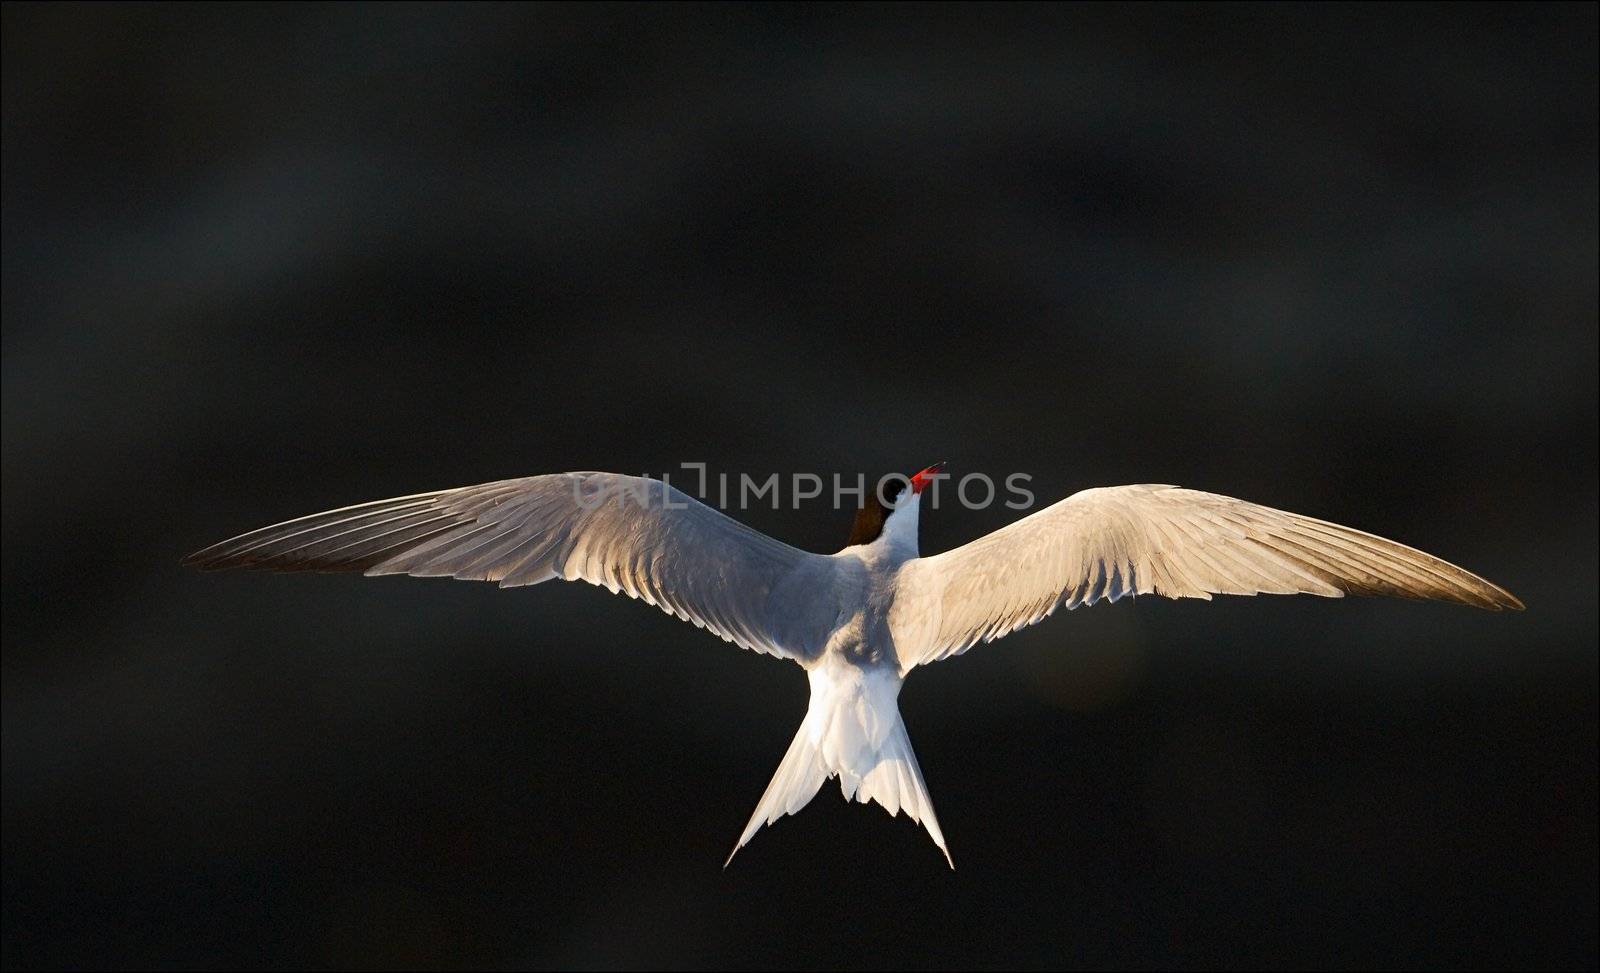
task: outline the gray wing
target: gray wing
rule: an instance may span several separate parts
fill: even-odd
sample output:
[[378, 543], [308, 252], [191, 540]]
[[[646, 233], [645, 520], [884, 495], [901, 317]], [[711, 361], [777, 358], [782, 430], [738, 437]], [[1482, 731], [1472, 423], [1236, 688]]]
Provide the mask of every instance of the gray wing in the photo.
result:
[[536, 584], [553, 578], [584, 581], [649, 602], [745, 648], [801, 662], [815, 655], [826, 633], [798, 592], [831, 568], [830, 559], [791, 547], [735, 521], [659, 480], [598, 472], [534, 476], [367, 503], [308, 516], [250, 532], [193, 553], [183, 562], [207, 570], [239, 569], [400, 574], [497, 582], [502, 587]]
[[1405, 545], [1343, 526], [1218, 495], [1160, 484], [1089, 489], [957, 549], [906, 564], [891, 615], [891, 628], [905, 668], [959, 654], [980, 641], [989, 641], [1046, 618], [1057, 609], [1139, 594], [1210, 599], [1213, 594], [1383, 595], [1446, 601], [1494, 610], [1524, 607], [1507, 591], [1458, 567]]

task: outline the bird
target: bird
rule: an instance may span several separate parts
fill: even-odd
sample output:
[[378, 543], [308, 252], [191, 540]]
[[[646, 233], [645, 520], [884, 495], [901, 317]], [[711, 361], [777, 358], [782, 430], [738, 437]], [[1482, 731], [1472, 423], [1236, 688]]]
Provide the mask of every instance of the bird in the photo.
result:
[[844, 798], [908, 814], [955, 867], [897, 704], [908, 673], [1039, 622], [1055, 612], [1140, 595], [1206, 599], [1219, 594], [1379, 595], [1450, 602], [1491, 610], [1522, 609], [1524, 603], [1496, 584], [1420, 550], [1345, 526], [1212, 493], [1153, 483], [1085, 489], [957, 548], [924, 558], [918, 550], [919, 511], [928, 487], [947, 475], [941, 462], [910, 476], [887, 477], [862, 497], [844, 547], [831, 555], [806, 552], [753, 529], [661, 480], [603, 472], [573, 472], [530, 476], [370, 502], [306, 516], [238, 535], [189, 555], [183, 563], [205, 570], [353, 572], [494, 582], [507, 589], [552, 580], [582, 581], [642, 600], [744, 648], [796, 663], [807, 673], [810, 695], [806, 715], [724, 866], [765, 826], [806, 807], [827, 780], [836, 778]]

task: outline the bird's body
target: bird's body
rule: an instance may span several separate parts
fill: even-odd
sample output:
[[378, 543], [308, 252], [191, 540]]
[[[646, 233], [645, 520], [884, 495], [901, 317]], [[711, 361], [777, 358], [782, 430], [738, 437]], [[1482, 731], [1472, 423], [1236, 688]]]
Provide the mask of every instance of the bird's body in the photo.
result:
[[206, 569], [249, 568], [282, 571], [353, 571], [494, 581], [507, 588], [558, 578], [590, 582], [643, 599], [746, 648], [794, 661], [807, 671], [812, 693], [805, 718], [734, 851], [764, 825], [804, 807], [831, 776], [848, 799], [878, 802], [893, 815], [903, 809], [950, 857], [897, 705], [908, 672], [1038, 621], [1054, 611], [1139, 594], [1208, 598], [1217, 593], [1381, 594], [1450, 601], [1492, 609], [1523, 607], [1510, 593], [1460, 568], [1409, 547], [1338, 525], [1208, 493], [1151, 485], [1088, 489], [971, 543], [933, 557], [920, 557], [917, 538], [922, 493], [940, 467], [912, 476], [898, 499], [867, 496], [845, 547], [831, 556], [803, 552], [744, 526], [659, 481], [604, 473], [550, 474], [387, 500], [317, 514], [244, 534], [191, 555], [189, 562]]
[[878, 802], [892, 815], [904, 810], [912, 820], [923, 824], [948, 860], [949, 854], [898, 708], [898, 697], [909, 665], [904, 663], [891, 626], [901, 570], [918, 556], [916, 522], [921, 494], [913, 493], [903, 507], [884, 519], [880, 535], [865, 543], [849, 545], [833, 556], [831, 595], [836, 619], [817, 656], [803, 661], [811, 688], [807, 715], [733, 852], [744, 845], [762, 825], [803, 808], [829, 777], [838, 777], [844, 798]]

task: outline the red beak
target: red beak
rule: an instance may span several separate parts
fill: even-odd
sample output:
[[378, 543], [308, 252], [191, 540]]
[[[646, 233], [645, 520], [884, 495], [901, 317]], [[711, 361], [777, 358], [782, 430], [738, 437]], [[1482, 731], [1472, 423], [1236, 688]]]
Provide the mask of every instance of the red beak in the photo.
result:
[[913, 494], [920, 494], [932, 479], [934, 475], [943, 471], [947, 464], [941, 461], [915, 474], [910, 481]]

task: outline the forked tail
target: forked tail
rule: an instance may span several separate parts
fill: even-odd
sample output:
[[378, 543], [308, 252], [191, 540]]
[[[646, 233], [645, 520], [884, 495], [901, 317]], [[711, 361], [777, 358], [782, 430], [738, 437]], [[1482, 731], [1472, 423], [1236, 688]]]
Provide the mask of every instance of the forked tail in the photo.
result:
[[725, 863], [725, 869], [739, 849], [743, 847], [764, 824], [771, 824], [783, 815], [797, 813], [813, 798], [829, 775], [817, 746], [808, 739], [811, 719], [808, 715], [793, 740], [747, 825]]
[[[806, 717], [728, 859], [726, 865], [763, 825], [771, 824], [784, 815], [796, 813], [809, 803], [826, 779], [837, 775], [845, 799], [863, 802], [876, 801], [893, 816], [903, 810], [913, 821], [921, 824], [954, 868], [904, 725], [896, 710], [892, 722], [873, 749], [850, 745], [851, 727], [820, 715], [815, 705]], [[845, 730], [846, 739], [841, 742], [839, 730]]]

